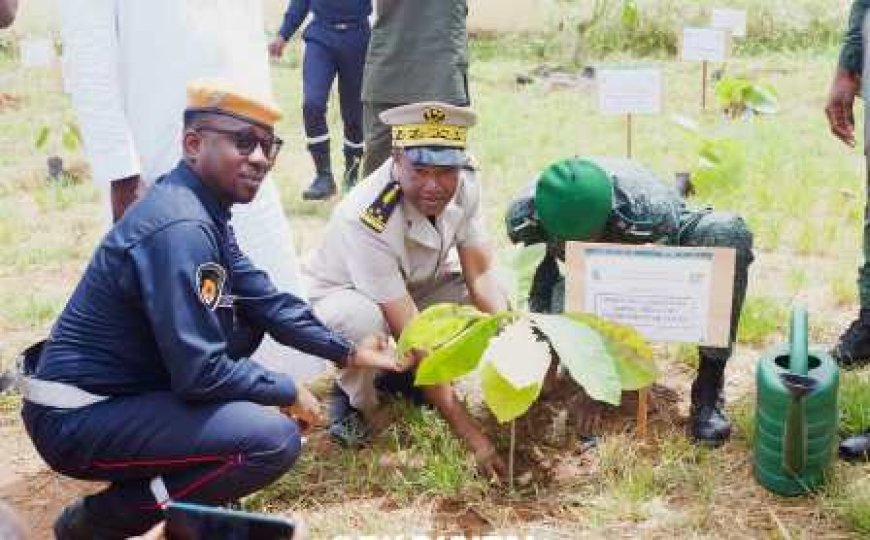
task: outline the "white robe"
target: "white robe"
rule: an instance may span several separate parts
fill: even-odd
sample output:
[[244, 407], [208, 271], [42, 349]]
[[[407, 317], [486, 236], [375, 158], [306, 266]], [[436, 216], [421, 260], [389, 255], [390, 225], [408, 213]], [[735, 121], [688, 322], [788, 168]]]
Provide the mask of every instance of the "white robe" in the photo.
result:
[[[222, 78], [259, 92], [265, 97], [271, 97], [271, 82], [261, 0], [59, 0], [64, 48], [64, 79], [80, 124], [85, 150], [96, 182], [108, 188], [110, 181], [139, 174], [149, 184], [173, 168], [181, 157], [182, 112], [185, 106], [187, 82], [199, 78]], [[267, 177], [253, 203], [234, 206], [232, 222], [241, 248], [256, 265], [266, 271], [278, 288], [305, 298], [291, 231], [274, 182]], [[322, 370], [322, 361], [266, 340], [255, 356], [270, 367], [291, 373], [303, 381]]]

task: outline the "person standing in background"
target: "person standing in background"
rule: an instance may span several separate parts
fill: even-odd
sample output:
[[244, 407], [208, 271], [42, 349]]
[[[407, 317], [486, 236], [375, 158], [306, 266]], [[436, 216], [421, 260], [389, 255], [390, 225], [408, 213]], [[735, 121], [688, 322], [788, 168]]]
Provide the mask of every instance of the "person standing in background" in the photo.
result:
[[390, 127], [384, 124], [378, 117], [384, 110], [415, 102], [438, 101], [457, 106], [469, 106], [470, 100], [467, 78], [468, 60], [466, 19], [468, 10], [466, 0], [377, 0], [377, 14], [365, 63], [362, 92], [365, 145], [365, 155], [363, 159], [363, 176], [369, 176], [390, 156], [392, 147]]
[[305, 44], [303, 63], [303, 116], [308, 149], [313, 159], [316, 174], [311, 184], [303, 193], [304, 200], [324, 200], [335, 194], [337, 189], [331, 167], [329, 134], [326, 118], [327, 104], [333, 81], [338, 78], [341, 114], [344, 125], [344, 153], [345, 161], [344, 186], [347, 190], [356, 183], [363, 151], [362, 106], [360, 96], [365, 56], [370, 34], [369, 17], [372, 10], [371, 0], [291, 0], [278, 35], [269, 45], [271, 57], [280, 58], [287, 43], [304, 21], [310, 10], [314, 18], [302, 33]]
[[[861, 92], [862, 73], [867, 70], [868, 59], [865, 44], [867, 28], [867, 15], [870, 8], [870, 0], [855, 0], [852, 5], [847, 29], [825, 110], [832, 134], [852, 148], [856, 145], [853, 107], [855, 99]], [[870, 361], [870, 202], [870, 159], [866, 169], [866, 193], [863, 235], [863, 265], [859, 268], [858, 283], [860, 306], [858, 316], [840, 337], [831, 352], [840, 367], [863, 367]], [[846, 460], [870, 460], [870, 426], [864, 426], [865, 431], [845, 438], [839, 445], [839, 455]], [[864, 153], [867, 157], [870, 128], [870, 121], [865, 114], [864, 137]]]

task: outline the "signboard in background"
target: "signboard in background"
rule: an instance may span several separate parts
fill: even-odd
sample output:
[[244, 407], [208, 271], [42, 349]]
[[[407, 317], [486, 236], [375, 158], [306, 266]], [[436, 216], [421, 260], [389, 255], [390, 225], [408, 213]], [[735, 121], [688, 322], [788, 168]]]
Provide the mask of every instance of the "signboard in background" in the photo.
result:
[[21, 65], [26, 68], [47, 68], [52, 66], [55, 60], [55, 54], [53, 42], [47, 38], [26, 38], [20, 41], [20, 57]]
[[685, 27], [682, 32], [680, 52], [681, 50], [681, 59], [685, 61], [711, 62], [721, 62], [726, 60], [727, 54], [727, 31], [713, 28], [705, 28]]
[[747, 12], [744, 10], [725, 8], [713, 8], [711, 16], [711, 28], [729, 31], [732, 37], [746, 37]]
[[657, 114], [661, 112], [662, 92], [662, 81], [661, 70], [656, 67], [604, 67], [597, 70], [596, 77], [598, 84], [599, 110], [602, 114], [615, 115], [640, 114]]
[[709, 346], [725, 347], [729, 341], [735, 258], [735, 250], [728, 248], [702, 248], [569, 242], [566, 247], [566, 311], [587, 312], [634, 327], [650, 341], [694, 343]]

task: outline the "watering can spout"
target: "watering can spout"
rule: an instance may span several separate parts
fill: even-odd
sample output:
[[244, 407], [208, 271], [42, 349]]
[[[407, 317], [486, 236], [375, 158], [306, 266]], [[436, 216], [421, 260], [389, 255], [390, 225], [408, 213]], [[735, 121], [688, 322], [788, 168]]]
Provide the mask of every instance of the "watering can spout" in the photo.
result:
[[785, 469], [796, 475], [800, 474], [806, 465], [808, 445], [805, 396], [816, 390], [819, 382], [808, 376], [809, 367], [808, 350], [808, 317], [806, 308], [800, 305], [794, 307], [791, 315], [789, 365], [789, 372], [780, 373], [780, 380], [791, 395], [783, 441], [784, 452], [783, 457]]

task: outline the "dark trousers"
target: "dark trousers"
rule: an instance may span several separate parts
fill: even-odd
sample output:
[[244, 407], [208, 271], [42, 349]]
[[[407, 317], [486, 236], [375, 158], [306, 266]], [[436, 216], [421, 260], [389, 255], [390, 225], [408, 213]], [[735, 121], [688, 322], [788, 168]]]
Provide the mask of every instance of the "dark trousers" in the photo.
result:
[[[92, 522], [100, 528], [101, 538], [122, 538], [143, 532], [163, 517], [150, 485], [153, 478], [161, 477], [171, 499], [213, 504], [220, 504], [236, 500], [269, 484], [284, 474], [295, 462], [302, 448], [298, 425], [275, 409], [243, 401], [200, 403], [183, 402], [169, 391], [118, 397], [78, 409], [55, 409], [25, 402], [22, 414], [26, 428], [40, 455], [55, 471], [79, 479], [111, 482], [105, 490], [85, 498], [85, 507]], [[250, 349], [236, 344], [237, 350]]]
[[337, 76], [341, 112], [344, 128], [344, 150], [346, 156], [362, 156], [363, 147], [362, 104], [360, 100], [363, 70], [370, 31], [367, 24], [343, 30], [337, 30], [315, 20], [305, 31], [305, 49], [303, 61], [303, 116], [309, 151], [329, 153], [328, 127], [326, 119], [328, 98], [333, 82]]

